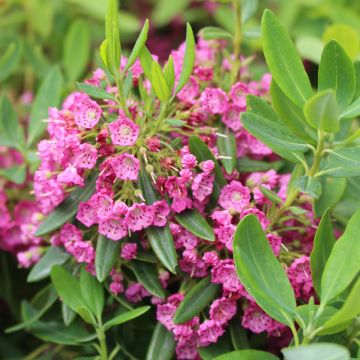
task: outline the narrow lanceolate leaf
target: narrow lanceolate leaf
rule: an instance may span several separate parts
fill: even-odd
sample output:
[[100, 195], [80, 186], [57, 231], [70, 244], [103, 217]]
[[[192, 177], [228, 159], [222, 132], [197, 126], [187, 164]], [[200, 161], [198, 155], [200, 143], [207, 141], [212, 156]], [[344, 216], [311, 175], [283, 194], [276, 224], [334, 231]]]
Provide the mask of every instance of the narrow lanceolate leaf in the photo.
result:
[[302, 107], [305, 102], [312, 94], [312, 90], [310, 82], [303, 65], [300, 57], [286, 30], [271, 11], [265, 10], [262, 20], [262, 29], [263, 49], [267, 64], [275, 80], [283, 92], [297, 105]]
[[360, 254], [360, 209], [357, 210], [348, 223], [344, 233], [335, 243], [324, 269], [321, 281], [321, 303], [326, 304], [337, 296], [348, 287], [360, 270], [360, 264], [359, 260]]
[[265, 197], [269, 200], [275, 204], [282, 204], [283, 202], [283, 201], [276, 193], [269, 189], [265, 187], [260, 185], [260, 190]]
[[318, 87], [319, 91], [329, 89], [333, 89], [335, 93], [336, 99], [340, 110], [346, 109], [352, 101], [355, 91], [356, 86], [355, 71], [353, 63], [345, 51], [339, 44], [339, 43], [333, 40], [326, 44], [322, 54], [319, 70]]
[[149, 22], [147, 18], [146, 20], [141, 31], [139, 36], [135, 43], [135, 44], [131, 52], [124, 70], [125, 73], [135, 62], [138, 56], [139, 56], [143, 49], [147, 39], [149, 27]]
[[239, 224], [235, 234], [233, 247], [235, 264], [237, 273], [240, 280], [250, 294], [267, 314], [278, 321], [287, 325], [292, 324], [292, 319], [296, 306], [295, 296], [292, 288], [283, 268], [274, 255], [263, 231], [259, 221], [254, 215], [248, 215]]
[[340, 310], [339, 310], [323, 325], [323, 329], [320, 334], [329, 334], [337, 332], [338, 326], [351, 320], [358, 316], [360, 313], [360, 279], [358, 279], [349, 294], [345, 301]]
[[166, 294], [163, 287], [160, 282], [159, 277], [156, 266], [145, 262], [134, 260], [130, 263], [135, 274], [137, 279], [145, 288], [147, 290], [152, 294], [157, 297], [164, 298]]
[[64, 224], [72, 219], [75, 215], [79, 206], [80, 202], [84, 202], [87, 201], [94, 191], [97, 177], [98, 176], [94, 173], [90, 174], [83, 188], [78, 188], [75, 190], [59, 205], [55, 209], [39, 226], [34, 235], [37, 236], [42, 236], [50, 232], [55, 230]]
[[211, 279], [212, 278], [208, 277], [203, 279], [188, 292], [178, 308], [175, 314], [174, 320], [173, 320], [175, 324], [179, 324], [187, 321], [198, 315], [206, 306], [208, 306], [218, 293], [219, 291], [219, 285], [211, 283]]
[[177, 85], [175, 91], [175, 95], [185, 86], [189, 79], [192, 72], [195, 60], [195, 41], [193, 32], [191, 27], [189, 23], [187, 23], [186, 34], [186, 45], [183, 63], [179, 81]]
[[276, 161], [272, 162], [256, 160], [247, 157], [243, 157], [237, 160], [237, 170], [241, 173], [247, 173], [264, 171], [271, 170], [271, 169], [278, 170], [284, 165], [283, 161]]
[[81, 293], [87, 308], [98, 318], [96, 319], [101, 319], [101, 317], [104, 305], [104, 294], [103, 287], [97, 279], [82, 267], [80, 274], [80, 287]]
[[319, 92], [312, 97], [305, 103], [304, 110], [305, 117], [309, 124], [314, 128], [333, 133], [339, 131], [340, 127], [339, 120], [339, 113], [334, 92], [332, 89], [322, 90], [324, 91]]
[[225, 136], [217, 136], [217, 146], [219, 153], [223, 158], [221, 158], [221, 162], [225, 170], [230, 175], [234, 170], [236, 166], [237, 150], [235, 137], [231, 130], [223, 128], [219, 131]]
[[62, 76], [60, 71], [58, 67], [54, 67], [50, 69], [43, 81], [36, 95], [36, 97], [31, 109], [30, 120], [28, 130], [28, 134], [27, 145], [30, 146], [42, 135], [47, 125], [43, 120], [48, 118], [48, 108], [55, 106], [55, 107], [59, 104], [60, 100], [62, 85]]
[[350, 359], [350, 354], [347, 348], [337, 344], [329, 343], [314, 343], [316, 344], [304, 345], [296, 347], [291, 347], [283, 349], [282, 351], [285, 360], [297, 360], [301, 359], [312, 360], [346, 360]]
[[156, 95], [162, 102], [166, 102], [170, 97], [170, 91], [162, 70], [158, 62], [156, 61], [152, 61], [151, 76], [151, 84], [154, 91]]
[[104, 328], [105, 330], [110, 329], [110, 328], [124, 323], [134, 319], [142, 315], [148, 311], [151, 307], [149, 306], [143, 306], [124, 313], [118, 314], [120, 315], [115, 316], [104, 324]]
[[189, 148], [191, 153], [196, 156], [197, 160], [199, 163], [203, 161], [210, 160], [214, 161], [215, 167], [215, 180], [213, 186], [213, 192], [210, 198], [216, 202], [220, 195], [221, 188], [226, 185], [226, 181], [219, 165], [213, 154], [205, 143], [201, 139], [196, 136], [190, 136], [189, 141]]
[[88, 23], [84, 20], [80, 19], [76, 19], [71, 25], [67, 33], [64, 41], [63, 56], [62, 62], [64, 67], [65, 73], [69, 82], [72, 82], [78, 79], [83, 73], [89, 60], [90, 50], [91, 46], [90, 31]]
[[244, 126], [250, 133], [270, 147], [275, 152], [281, 156], [291, 161], [299, 161], [292, 153], [296, 153], [300, 154], [308, 150], [308, 144], [293, 134], [283, 125], [279, 123], [276, 123], [259, 115], [251, 113], [243, 113], [241, 118]]
[[356, 176], [360, 175], [360, 147], [349, 147], [351, 148], [346, 148], [331, 150], [331, 151], [328, 157], [325, 169], [328, 175], [335, 177], [349, 177]]
[[233, 37], [233, 35], [222, 28], [210, 26], [209, 27], [205, 27], [201, 29], [199, 33], [204, 40], [214, 40], [218, 39], [231, 40]]
[[212, 360], [278, 360], [280, 359], [276, 356], [270, 353], [258, 350], [240, 350], [238, 351], [234, 351], [217, 357]]
[[297, 189], [303, 193], [307, 194], [314, 198], [318, 199], [320, 196], [322, 191], [321, 184], [316, 178], [308, 176], [301, 176], [295, 180], [294, 185]]
[[186, 210], [181, 213], [177, 214], [175, 217], [178, 223], [181, 225], [193, 234], [202, 239], [210, 241], [215, 241], [215, 236], [213, 230], [201, 214], [197, 210], [193, 209], [191, 210]]
[[65, 263], [70, 256], [70, 254], [66, 252], [59, 247], [55, 247], [51, 246], [48, 250], [36, 264], [31, 270], [27, 278], [27, 282], [35, 282], [44, 279], [50, 275], [51, 269], [54, 265], [61, 265]]
[[119, 257], [120, 251], [119, 251], [121, 242], [117, 241], [114, 241], [102, 235], [99, 235], [96, 246], [95, 267], [97, 279], [101, 282], [105, 281], [111, 270], [117, 258]]
[[175, 73], [174, 66], [173, 57], [170, 55], [167, 62], [164, 67], [164, 76], [167, 82], [167, 83], [171, 93], [172, 91], [174, 86], [175, 80]]
[[259, 97], [254, 95], [248, 95], [246, 98], [246, 107], [248, 112], [251, 112], [262, 116], [270, 120], [277, 122], [281, 121], [278, 115], [273, 109], [266, 101]]
[[140, 60], [141, 66], [145, 74], [146, 78], [150, 81], [151, 81], [152, 67], [152, 62], [154, 61], [151, 54], [148, 49], [144, 46], [140, 54]]
[[340, 118], [343, 119], [349, 119], [357, 117], [360, 115], [360, 98], [358, 98], [347, 108], [341, 113]]
[[7, 48], [5, 52], [0, 58], [0, 81], [3, 81], [11, 75], [16, 68], [18, 64], [21, 57], [22, 51], [22, 44], [18, 41], [11, 43]]
[[315, 235], [313, 248], [311, 253], [310, 260], [313, 284], [316, 291], [320, 296], [321, 283], [321, 279], [324, 268], [332, 249], [335, 242], [335, 238], [330, 216], [330, 210], [328, 209], [324, 214], [319, 225]]
[[112, 94], [109, 93], [105, 90], [101, 88], [84, 83], [77, 83], [78, 88], [85, 93], [94, 98], [101, 99], [110, 99], [116, 101], [116, 97]]
[[173, 359], [173, 357], [175, 350], [176, 344], [173, 338], [172, 333], [165, 328], [161, 323], [157, 323], [157, 325], [155, 326], [147, 352], [146, 356], [146, 360], [169, 360]]
[[117, 73], [120, 67], [121, 51], [120, 36], [119, 29], [119, 25], [118, 4], [117, 0], [108, 0], [108, 7], [106, 15], [105, 25], [106, 45], [106, 61], [108, 68], [113, 75]]

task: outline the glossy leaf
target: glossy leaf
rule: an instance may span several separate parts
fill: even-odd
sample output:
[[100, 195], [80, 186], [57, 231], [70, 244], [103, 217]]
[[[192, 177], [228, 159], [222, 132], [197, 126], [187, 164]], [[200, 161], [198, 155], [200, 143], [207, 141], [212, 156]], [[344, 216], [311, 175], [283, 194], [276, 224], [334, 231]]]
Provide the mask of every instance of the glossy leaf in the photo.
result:
[[169, 100], [171, 94], [167, 83], [162, 70], [158, 62], [156, 61], [152, 61], [151, 76], [151, 84], [154, 91], [157, 97], [163, 102], [165, 102]]
[[360, 98], [357, 98], [353, 103], [342, 112], [340, 116], [342, 120], [343, 119], [351, 119], [359, 116], [360, 114]]
[[220, 287], [218, 284], [211, 283], [211, 277], [207, 277], [198, 282], [185, 296], [177, 309], [173, 320], [175, 324], [180, 324], [190, 320], [195, 316], [199, 315], [199, 314], [204, 308], [210, 304], [212, 300], [216, 297], [219, 291]]
[[331, 343], [314, 343], [316, 344], [304, 345], [296, 347], [291, 347], [283, 349], [282, 352], [284, 354], [285, 360], [297, 360], [301, 359], [312, 360], [346, 360], [350, 359], [350, 354], [348, 350], [344, 347], [340, 345]]
[[175, 80], [175, 73], [174, 66], [173, 57], [170, 55], [167, 63], [165, 64], [164, 69], [164, 75], [168, 85], [168, 87], [170, 90], [171, 93], [172, 91], [174, 86]]
[[102, 318], [101, 317], [104, 305], [104, 294], [103, 287], [97, 279], [82, 267], [80, 274], [80, 287], [81, 293], [87, 308], [91, 310], [98, 320]]
[[113, 317], [108, 321], [104, 324], [104, 329], [107, 330], [115, 326], [117, 326], [124, 323], [134, 319], [142, 315], [148, 311], [150, 310], [150, 306], [142, 306], [130, 311], [122, 313], [118, 315]]
[[105, 90], [101, 88], [84, 83], [77, 83], [78, 88], [83, 92], [94, 98], [101, 99], [110, 99], [116, 101], [116, 97], [112, 94], [109, 93]]
[[202, 360], [212, 360], [217, 357], [222, 355], [228, 353], [233, 350], [231, 343], [231, 340], [228, 332], [224, 332], [226, 333], [224, 334], [218, 338], [216, 342], [209, 345], [210, 346], [202, 347], [198, 348], [198, 352]]
[[88, 24], [85, 20], [79, 19], [74, 20], [66, 34], [64, 41], [63, 56], [62, 62], [64, 67], [65, 73], [69, 82], [72, 82], [80, 78], [84, 71], [86, 67], [89, 60], [90, 54], [91, 43], [90, 34], [90, 30]]
[[191, 75], [194, 66], [195, 60], [195, 41], [193, 32], [191, 27], [189, 23], [187, 23], [186, 30], [186, 45], [183, 63], [181, 72], [180, 77], [175, 90], [175, 95], [185, 86], [189, 79]]
[[253, 215], [247, 215], [240, 223], [237, 228], [234, 238], [234, 257], [237, 274], [241, 282], [249, 293], [266, 313], [278, 321], [287, 325], [292, 324], [292, 317], [296, 307], [294, 292], [286, 275], [283, 268], [274, 255], [258, 219]]
[[332, 150], [329, 155], [327, 161], [326, 166], [324, 169], [328, 175], [335, 177], [345, 177], [360, 176], [360, 147], [350, 147], [348, 148], [343, 148]]
[[247, 173], [264, 171], [271, 170], [271, 169], [278, 170], [283, 166], [283, 162], [281, 161], [268, 162], [257, 160], [252, 159], [247, 157], [243, 157], [239, 159], [237, 159], [237, 170], [241, 173]]
[[360, 269], [360, 263], [358, 260], [360, 256], [360, 209], [358, 209], [349, 221], [343, 234], [335, 243], [324, 269], [321, 281], [321, 303], [325, 304], [344, 291], [358, 273]]
[[300, 57], [286, 30], [283, 26], [271, 11], [265, 10], [262, 20], [262, 31], [263, 49], [266, 61], [274, 79], [284, 93], [297, 105], [302, 107], [307, 99], [311, 97], [312, 93], [311, 85], [308, 77], [306, 73]]
[[267, 119], [259, 115], [251, 113], [243, 113], [241, 118], [245, 129], [261, 141], [267, 145], [275, 152], [286, 159], [297, 162], [299, 160], [292, 154], [295, 153], [300, 154], [308, 150], [308, 146], [304, 141], [293, 134], [283, 125]]
[[333, 133], [339, 131], [340, 127], [339, 120], [339, 113], [334, 92], [332, 89], [320, 91], [316, 94], [307, 101], [304, 107], [304, 112], [306, 119], [311, 126], [317, 129]]
[[2, 55], [0, 58], [0, 81], [3, 81], [9, 77], [14, 71], [18, 65], [22, 54], [22, 44], [18, 41], [9, 44], [6, 50]]
[[347, 183], [345, 178], [334, 178], [326, 176], [322, 176], [319, 180], [321, 184], [322, 192], [319, 198], [314, 201], [314, 212], [316, 217], [319, 217], [323, 215], [327, 208], [333, 209], [338, 202], [339, 202], [343, 195], [345, 191], [346, 187], [346, 183]]
[[261, 192], [267, 199], [276, 204], [282, 204], [283, 201], [276, 193], [265, 187], [260, 185], [260, 190]]
[[325, 265], [327, 261], [332, 249], [335, 242], [334, 230], [331, 221], [329, 208], [324, 214], [317, 229], [314, 239], [314, 243], [310, 258], [311, 270], [312, 277], [315, 290], [320, 296], [321, 283], [321, 279]]
[[99, 235], [96, 246], [95, 259], [95, 267], [97, 280], [101, 282], [105, 281], [109, 274], [117, 258], [119, 258], [120, 252], [120, 247], [121, 241], [114, 241], [102, 235]]
[[155, 266], [149, 263], [144, 262], [135, 260], [132, 260], [131, 263], [132, 268], [135, 274], [137, 279], [151, 294], [160, 298], [165, 298], [166, 294], [162, 285], [159, 279], [159, 275]]
[[352, 101], [354, 95], [356, 84], [354, 65], [342, 47], [335, 41], [331, 41], [325, 45], [322, 55], [319, 70], [318, 89], [320, 91], [328, 89], [333, 89], [335, 94], [338, 106], [340, 111], [346, 109]]
[[268, 103], [260, 97], [252, 95], [248, 95], [246, 98], [246, 108], [248, 112], [251, 112], [264, 117], [275, 122], [278, 122], [282, 120], [280, 120], [278, 115]]
[[61, 265], [65, 263], [69, 258], [70, 254], [66, 252], [59, 247], [51, 246], [47, 251], [35, 265], [31, 270], [27, 278], [27, 282], [34, 282], [42, 280], [50, 275], [51, 269], [54, 265]]
[[321, 183], [316, 178], [308, 176], [301, 176], [295, 180], [294, 185], [297, 189], [303, 193], [307, 194], [314, 198], [318, 199], [321, 195], [322, 191]]
[[146, 356], [146, 360], [169, 360], [173, 359], [176, 344], [173, 338], [172, 333], [165, 328], [162, 324], [158, 322], [154, 329], [151, 339], [150, 344], [148, 348]]
[[34, 235], [37, 236], [42, 236], [50, 232], [55, 230], [64, 224], [72, 219], [75, 215], [79, 206], [80, 202], [84, 202], [88, 200], [94, 191], [97, 177], [94, 173], [88, 176], [84, 188], [77, 188], [76, 190], [72, 191], [70, 195], [59, 205], [55, 209], [39, 226]]
[[227, 137], [219, 136], [217, 138], [217, 147], [219, 151], [219, 155], [223, 156], [225, 158], [221, 158], [221, 162], [225, 170], [230, 175], [234, 170], [236, 166], [237, 152], [236, 141], [235, 136], [231, 130], [227, 128], [222, 128], [221, 133]]
[[279, 360], [279, 358], [271, 353], [258, 350], [237, 350], [239, 351], [234, 351], [214, 358], [214, 360]]
[[251, 347], [250, 345], [248, 336], [247, 331], [241, 324], [238, 317], [235, 317], [231, 320], [230, 325], [230, 331], [231, 341], [234, 349], [237, 350], [241, 350], [250, 349]]
[[153, 59], [151, 54], [148, 49], [144, 46], [140, 54], [140, 60], [141, 66], [148, 80], [151, 81], [152, 71], [152, 64], [154, 60]]
[[64, 303], [61, 304], [61, 309], [63, 322], [65, 326], [69, 326], [75, 319], [76, 317], [76, 313], [71, 309]]
[[142, 29], [128, 58], [128, 60], [125, 66], [124, 71], [125, 72], [133, 65], [143, 49], [147, 39], [149, 27], [149, 21], [146, 19]]
[[62, 87], [63, 82], [61, 73], [58, 67], [54, 66], [56, 67], [51, 68], [42, 82], [38, 91], [31, 110], [29, 123], [27, 145], [30, 146], [42, 135], [47, 126], [47, 124], [43, 120], [48, 118], [48, 108], [58, 106], [60, 99]]
[[199, 33], [204, 40], [214, 40], [218, 39], [231, 40], [233, 37], [233, 35], [220, 27], [209, 26], [201, 29]]
[[207, 222], [201, 214], [195, 209], [190, 209], [177, 214], [175, 217], [178, 223], [188, 230], [190, 232], [196, 236], [205, 240], [211, 241], [215, 241], [215, 236], [212, 228]]
[[301, 305], [296, 308], [296, 314], [301, 318], [303, 322], [298, 321], [299, 326], [303, 329], [305, 324], [305, 329], [309, 325], [312, 320], [312, 326], [317, 328], [321, 326], [329, 320], [332, 316], [338, 312], [337, 308], [329, 306], [325, 306], [322, 311], [320, 315], [315, 317], [316, 312], [319, 309], [320, 305], [310, 304]]

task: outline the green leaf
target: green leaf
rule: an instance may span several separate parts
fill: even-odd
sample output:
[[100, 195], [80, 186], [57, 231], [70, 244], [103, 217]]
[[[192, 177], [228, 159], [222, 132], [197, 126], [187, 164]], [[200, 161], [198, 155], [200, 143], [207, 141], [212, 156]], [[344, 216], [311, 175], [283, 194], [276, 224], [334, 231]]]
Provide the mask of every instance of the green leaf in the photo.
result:
[[76, 317], [76, 313], [71, 309], [64, 303], [61, 304], [62, 316], [63, 322], [65, 326], [68, 326], [74, 321]]
[[168, 225], [164, 227], [157, 227], [153, 226], [146, 229], [146, 234], [149, 240], [152, 249], [160, 261], [164, 266], [168, 270], [172, 273], [176, 275], [177, 257], [172, 234]]
[[130, 311], [123, 313], [120, 314], [114, 317], [108, 321], [104, 324], [104, 329], [107, 330], [113, 327], [124, 323], [134, 319], [142, 315], [148, 311], [149, 311], [151, 307], [149, 306], [142, 306]]
[[120, 251], [119, 251], [121, 242], [117, 241], [114, 241], [102, 235], [99, 235], [96, 246], [95, 264], [96, 276], [99, 282], [104, 282], [109, 274], [117, 258], [119, 257]]
[[358, 56], [360, 47], [359, 44], [359, 36], [357, 32], [349, 26], [342, 24], [337, 23], [332, 25], [327, 28], [323, 35], [323, 42], [326, 43], [332, 40], [334, 40], [338, 42], [346, 52], [349, 57], [353, 60]]
[[4, 94], [0, 99], [0, 131], [6, 138], [9, 141], [10, 147], [13, 147], [17, 149], [21, 149], [24, 143], [24, 134], [19, 122], [18, 117], [11, 103]]
[[22, 165], [15, 166], [7, 168], [0, 169], [0, 176], [2, 176], [8, 180], [16, 184], [23, 184], [26, 178], [26, 164], [22, 164]]
[[286, 30], [271, 11], [265, 10], [262, 20], [263, 49], [266, 61], [274, 79], [284, 93], [297, 105], [302, 107], [307, 99], [312, 96], [312, 90], [310, 82], [303, 65], [300, 57]]
[[140, 33], [138, 39], [137, 39], [133, 48], [130, 54], [126, 66], [125, 64], [124, 72], [126, 72], [135, 62], [137, 58], [140, 54], [142, 51], [147, 40], [148, 33], [149, 27], [149, 22], [147, 18]]
[[360, 98], [357, 98], [352, 104], [341, 113], [340, 118], [343, 119], [351, 119], [359, 116], [360, 114]]
[[318, 37], [314, 36], [302, 35], [303, 36], [298, 36], [296, 39], [296, 47], [301, 57], [301, 58], [309, 60], [315, 64], [319, 64], [321, 59], [321, 56], [324, 46], [323, 42]]
[[157, 323], [154, 329], [147, 352], [146, 356], [146, 360], [169, 360], [173, 359], [173, 357], [175, 350], [176, 344], [173, 338], [172, 333], [165, 328], [161, 323]]
[[353, 287], [350, 292], [340, 310], [339, 310], [323, 325], [323, 329], [320, 334], [330, 334], [334, 332], [338, 332], [338, 326], [356, 318], [360, 313], [360, 304], [359, 300], [360, 296], [360, 279], [358, 279]]
[[27, 282], [34, 282], [42, 280], [50, 275], [51, 269], [54, 265], [61, 265], [65, 263], [69, 259], [70, 255], [59, 247], [51, 246], [45, 254], [41, 258], [31, 270], [27, 278]]
[[294, 183], [295, 188], [296, 188], [303, 193], [307, 194], [314, 198], [318, 199], [320, 197], [322, 190], [321, 183], [316, 178], [308, 176], [302, 176], [298, 178], [297, 178]]
[[11, 75], [18, 65], [20, 59], [22, 54], [22, 45], [19, 40], [14, 42], [10, 43], [3, 55], [1, 56], [0, 61], [0, 81], [4, 81], [5, 80]]
[[175, 1], [161, 0], [157, 0], [154, 4], [155, 6], [153, 10], [152, 17], [153, 22], [159, 27], [163, 26], [167, 24], [174, 18], [178, 15], [183, 13], [187, 8], [191, 0], [179, 0]]
[[236, 140], [234, 135], [230, 129], [222, 127], [221, 132], [226, 137], [220, 136], [217, 137], [217, 146], [220, 155], [226, 157], [221, 159], [221, 162], [225, 170], [230, 175], [234, 170], [236, 166], [237, 153]]
[[66, 34], [64, 41], [63, 54], [62, 62], [64, 67], [65, 73], [69, 82], [73, 82], [78, 79], [84, 72], [88, 62], [89, 61], [91, 44], [90, 31], [88, 23], [84, 20], [80, 19], [77, 19], [72, 22], [69, 29]]
[[193, 32], [191, 27], [189, 23], [187, 23], [186, 30], [186, 45], [183, 63], [181, 72], [180, 77], [175, 90], [175, 94], [179, 93], [180, 90], [185, 86], [189, 79], [191, 75], [195, 61], [195, 41]]
[[154, 60], [152, 62], [151, 74], [151, 78], [150, 79], [152, 87], [157, 97], [163, 102], [164, 102], [168, 101], [171, 95], [170, 91], [168, 87], [167, 83], [162, 70], [158, 62]]
[[97, 279], [84, 269], [86, 267], [82, 267], [80, 274], [80, 287], [81, 293], [87, 308], [91, 310], [98, 320], [100, 321], [104, 305], [104, 292], [101, 283], [97, 281]]
[[299, 326], [303, 329], [307, 327], [312, 321], [312, 326], [317, 328], [321, 326], [336, 313], [339, 312], [337, 308], [329, 306], [325, 306], [322, 311], [320, 315], [315, 317], [316, 313], [320, 307], [320, 305], [310, 304], [302, 305], [296, 308], [296, 313], [303, 321], [303, 323], [298, 321]]
[[60, 99], [62, 87], [62, 76], [59, 68], [55, 66], [50, 69], [40, 86], [33, 104], [32, 106], [28, 130], [28, 134], [27, 145], [30, 147], [43, 133], [46, 128], [47, 124], [42, 120], [47, 119], [48, 115], [48, 108], [54, 106], [58, 106]]
[[198, 348], [198, 352], [202, 360], [212, 360], [217, 357], [224, 354], [228, 353], [233, 350], [231, 343], [231, 339], [228, 332], [225, 333], [225, 334], [218, 338], [216, 342], [209, 345], [205, 347], [200, 347]]
[[144, 46], [140, 54], [140, 60], [141, 66], [145, 74], [146, 78], [150, 81], [151, 81], [152, 71], [152, 64], [154, 60], [153, 59], [151, 54], [148, 49]]
[[315, 130], [309, 126], [306, 120], [301, 108], [294, 104], [273, 80], [270, 88], [270, 92], [272, 99], [272, 104], [279, 115], [282, 123], [285, 125], [296, 135], [307, 142], [314, 144], [317, 139], [317, 134]]
[[316, 94], [307, 101], [304, 107], [304, 112], [306, 119], [311, 126], [317, 129], [320, 129], [329, 132], [335, 132], [339, 131], [340, 127], [339, 120], [339, 113], [334, 92], [332, 89], [320, 91]]
[[139, 186], [141, 189], [144, 197], [147, 204], [150, 205], [159, 200], [159, 195], [152, 185], [149, 175], [147, 173], [144, 168], [141, 168], [139, 178]]
[[88, 200], [94, 191], [96, 183], [97, 175], [93, 173], [89, 175], [83, 188], [78, 188], [71, 192], [69, 196], [59, 205], [55, 209], [39, 226], [34, 235], [37, 236], [42, 236], [51, 232], [55, 230], [64, 224], [72, 219], [75, 215], [79, 206], [80, 202], [84, 202]]
[[296, 307], [296, 303], [293, 290], [282, 266], [274, 255], [258, 219], [253, 215], [248, 215], [239, 224], [234, 237], [234, 257], [237, 274], [240, 280], [250, 294], [261, 308], [270, 316], [278, 321], [287, 325], [292, 324], [292, 317]]
[[241, 19], [243, 24], [244, 24], [255, 14], [257, 9], [258, 9], [258, 0], [242, 0], [242, 8]]
[[321, 279], [325, 265], [327, 261], [332, 249], [335, 242], [335, 239], [333, 227], [331, 223], [330, 210], [328, 209], [324, 214], [321, 220], [315, 235], [313, 248], [310, 257], [311, 270], [314, 288], [320, 296], [321, 283]]
[[117, 100], [115, 96], [109, 93], [105, 90], [101, 88], [84, 83], [77, 83], [77, 87], [83, 92], [94, 98], [101, 99], [110, 99], [115, 101]]
[[200, 30], [199, 35], [205, 40], [219, 40], [217, 39], [231, 40], [233, 39], [233, 35], [220, 27], [208, 26], [209, 27], [205, 27]]
[[335, 177], [349, 177], [356, 176], [360, 175], [360, 147], [351, 147], [347, 148], [343, 148], [332, 150], [331, 151], [327, 159], [325, 170], [328, 175]]
[[190, 136], [189, 141], [189, 148], [191, 153], [196, 156], [198, 163], [208, 160], [212, 160], [215, 165], [215, 180], [213, 186], [213, 192], [211, 196], [213, 201], [217, 201], [220, 195], [221, 188], [226, 185], [226, 181], [219, 165], [213, 154], [205, 143], [196, 136]]
[[268, 162], [266, 161], [254, 160], [250, 158], [245, 157], [241, 157], [243, 158], [237, 159], [237, 170], [241, 173], [245, 173], [260, 172], [269, 170], [274, 169], [274, 170], [278, 170], [282, 167], [284, 163], [281, 161]]
[[190, 232], [196, 236], [202, 239], [210, 241], [215, 241], [215, 236], [212, 228], [207, 222], [201, 214], [195, 209], [187, 210], [175, 215], [176, 221]]
[[176, 311], [175, 315], [173, 320], [175, 324], [183, 323], [190, 320], [195, 316], [199, 314], [204, 308], [210, 304], [212, 300], [216, 297], [219, 291], [219, 285], [211, 283], [211, 277], [207, 277], [198, 282], [185, 296], [183, 300]]
[[175, 78], [175, 73], [173, 59], [172, 55], [170, 55], [167, 63], [165, 64], [164, 69], [164, 76], [167, 82], [167, 83], [171, 93], [172, 91], [174, 86]]
[[293, 134], [283, 125], [279, 123], [276, 123], [259, 115], [251, 113], [242, 113], [242, 122], [246, 130], [247, 130], [253, 135], [271, 148], [275, 152], [286, 159], [297, 162], [299, 160], [292, 154], [295, 153], [300, 154], [308, 150], [308, 146], [304, 141]]
[[322, 54], [319, 70], [318, 89], [320, 91], [328, 89], [333, 89], [334, 91], [339, 109], [341, 111], [347, 108], [351, 102], [353, 98], [356, 86], [355, 71], [353, 63], [344, 50], [336, 41], [330, 41], [326, 45]]
[[230, 325], [230, 331], [231, 341], [234, 349], [237, 350], [242, 350], [249, 349], [251, 348], [248, 337], [247, 330], [243, 327], [242, 327], [239, 317], [235, 317], [231, 320]]
[[360, 256], [360, 210], [359, 208], [351, 218], [347, 225], [345, 230], [341, 237], [336, 241], [324, 269], [321, 281], [321, 303], [326, 304], [344, 291], [358, 273], [360, 269], [360, 263], [358, 260]]
[[159, 275], [156, 266], [145, 262], [134, 260], [130, 262], [137, 279], [151, 294], [160, 298], [165, 298], [166, 294], [162, 285], [159, 279]]
[[333, 209], [338, 202], [339, 202], [343, 195], [345, 191], [346, 187], [346, 178], [335, 178], [324, 176], [319, 179], [322, 188], [322, 192], [319, 198], [314, 201], [314, 212], [316, 217], [319, 217], [323, 215], [327, 208]]
[[260, 190], [263, 195], [272, 202], [276, 204], [282, 204], [283, 202], [283, 201], [276, 193], [271, 190], [266, 188], [266, 187], [260, 185]]
[[247, 111], [264, 117], [275, 122], [279, 122], [280, 121], [279, 117], [269, 104], [264, 100], [261, 98], [257, 96], [251, 95], [247, 95], [246, 100], [246, 105]]
[[297, 360], [301, 359], [312, 360], [346, 360], [350, 359], [350, 355], [348, 350], [344, 347], [337, 344], [327, 343], [314, 343], [316, 344], [304, 345], [296, 347], [291, 347], [283, 349], [282, 352], [284, 354], [285, 360]]
[[279, 360], [279, 358], [274, 355], [270, 353], [258, 350], [240, 350], [238, 351], [234, 351], [214, 358], [214, 360]]

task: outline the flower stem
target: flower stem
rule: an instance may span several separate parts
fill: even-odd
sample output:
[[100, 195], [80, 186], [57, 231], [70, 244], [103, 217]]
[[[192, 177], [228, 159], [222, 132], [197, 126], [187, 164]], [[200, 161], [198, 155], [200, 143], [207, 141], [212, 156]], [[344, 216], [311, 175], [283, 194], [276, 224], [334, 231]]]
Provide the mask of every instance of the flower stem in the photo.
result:
[[96, 331], [100, 347], [100, 353], [99, 351], [100, 359], [101, 360], [108, 360], [108, 353], [106, 341], [105, 332], [102, 326], [96, 330]]

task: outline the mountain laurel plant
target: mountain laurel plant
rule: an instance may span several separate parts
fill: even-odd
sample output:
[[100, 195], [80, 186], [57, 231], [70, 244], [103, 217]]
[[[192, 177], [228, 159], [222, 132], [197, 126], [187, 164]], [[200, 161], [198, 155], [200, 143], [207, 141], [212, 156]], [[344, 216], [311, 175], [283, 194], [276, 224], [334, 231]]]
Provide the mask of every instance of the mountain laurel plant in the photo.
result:
[[[360, 239], [360, 210], [350, 208], [346, 216], [335, 217], [333, 210], [343, 196], [349, 180], [360, 175], [360, 150], [356, 118], [360, 113], [360, 100], [353, 97], [359, 84], [352, 61], [336, 41], [327, 42], [321, 58], [317, 93], [313, 88], [290, 37], [275, 16], [267, 9], [262, 18], [263, 50], [270, 72], [257, 81], [251, 79], [251, 59], [240, 56], [243, 19], [241, 1], [233, 0], [236, 27], [232, 34], [217, 28], [204, 28], [196, 42], [191, 26], [187, 23], [185, 43], [171, 53], [163, 67], [146, 47], [149, 24], [146, 20], [129, 57], [122, 56], [116, 0], [109, 0], [105, 29], [105, 38], [99, 50], [105, 69], [99, 69], [64, 100], [61, 109], [49, 108], [47, 138], [38, 143], [39, 167], [34, 174], [35, 206], [23, 206], [29, 214], [25, 220], [14, 210], [21, 236], [32, 246], [16, 254], [23, 267], [33, 266], [27, 278], [30, 283], [51, 280], [32, 300], [21, 302], [22, 322], [8, 329], [8, 333], [24, 329], [47, 343], [32, 354], [33, 358], [48, 351], [52, 357], [64, 350], [66, 355], [79, 359], [223, 359], [279, 359], [280, 350], [285, 359], [349, 359], [359, 353]], [[21, 131], [3, 124], [1, 129], [23, 149], [37, 141], [44, 123], [31, 122], [27, 141]], [[2, 99], [1, 109], [14, 118], [9, 101]], [[333, 229], [333, 218], [346, 228]], [[1, 205], [5, 210], [7, 199], [3, 196]]]

